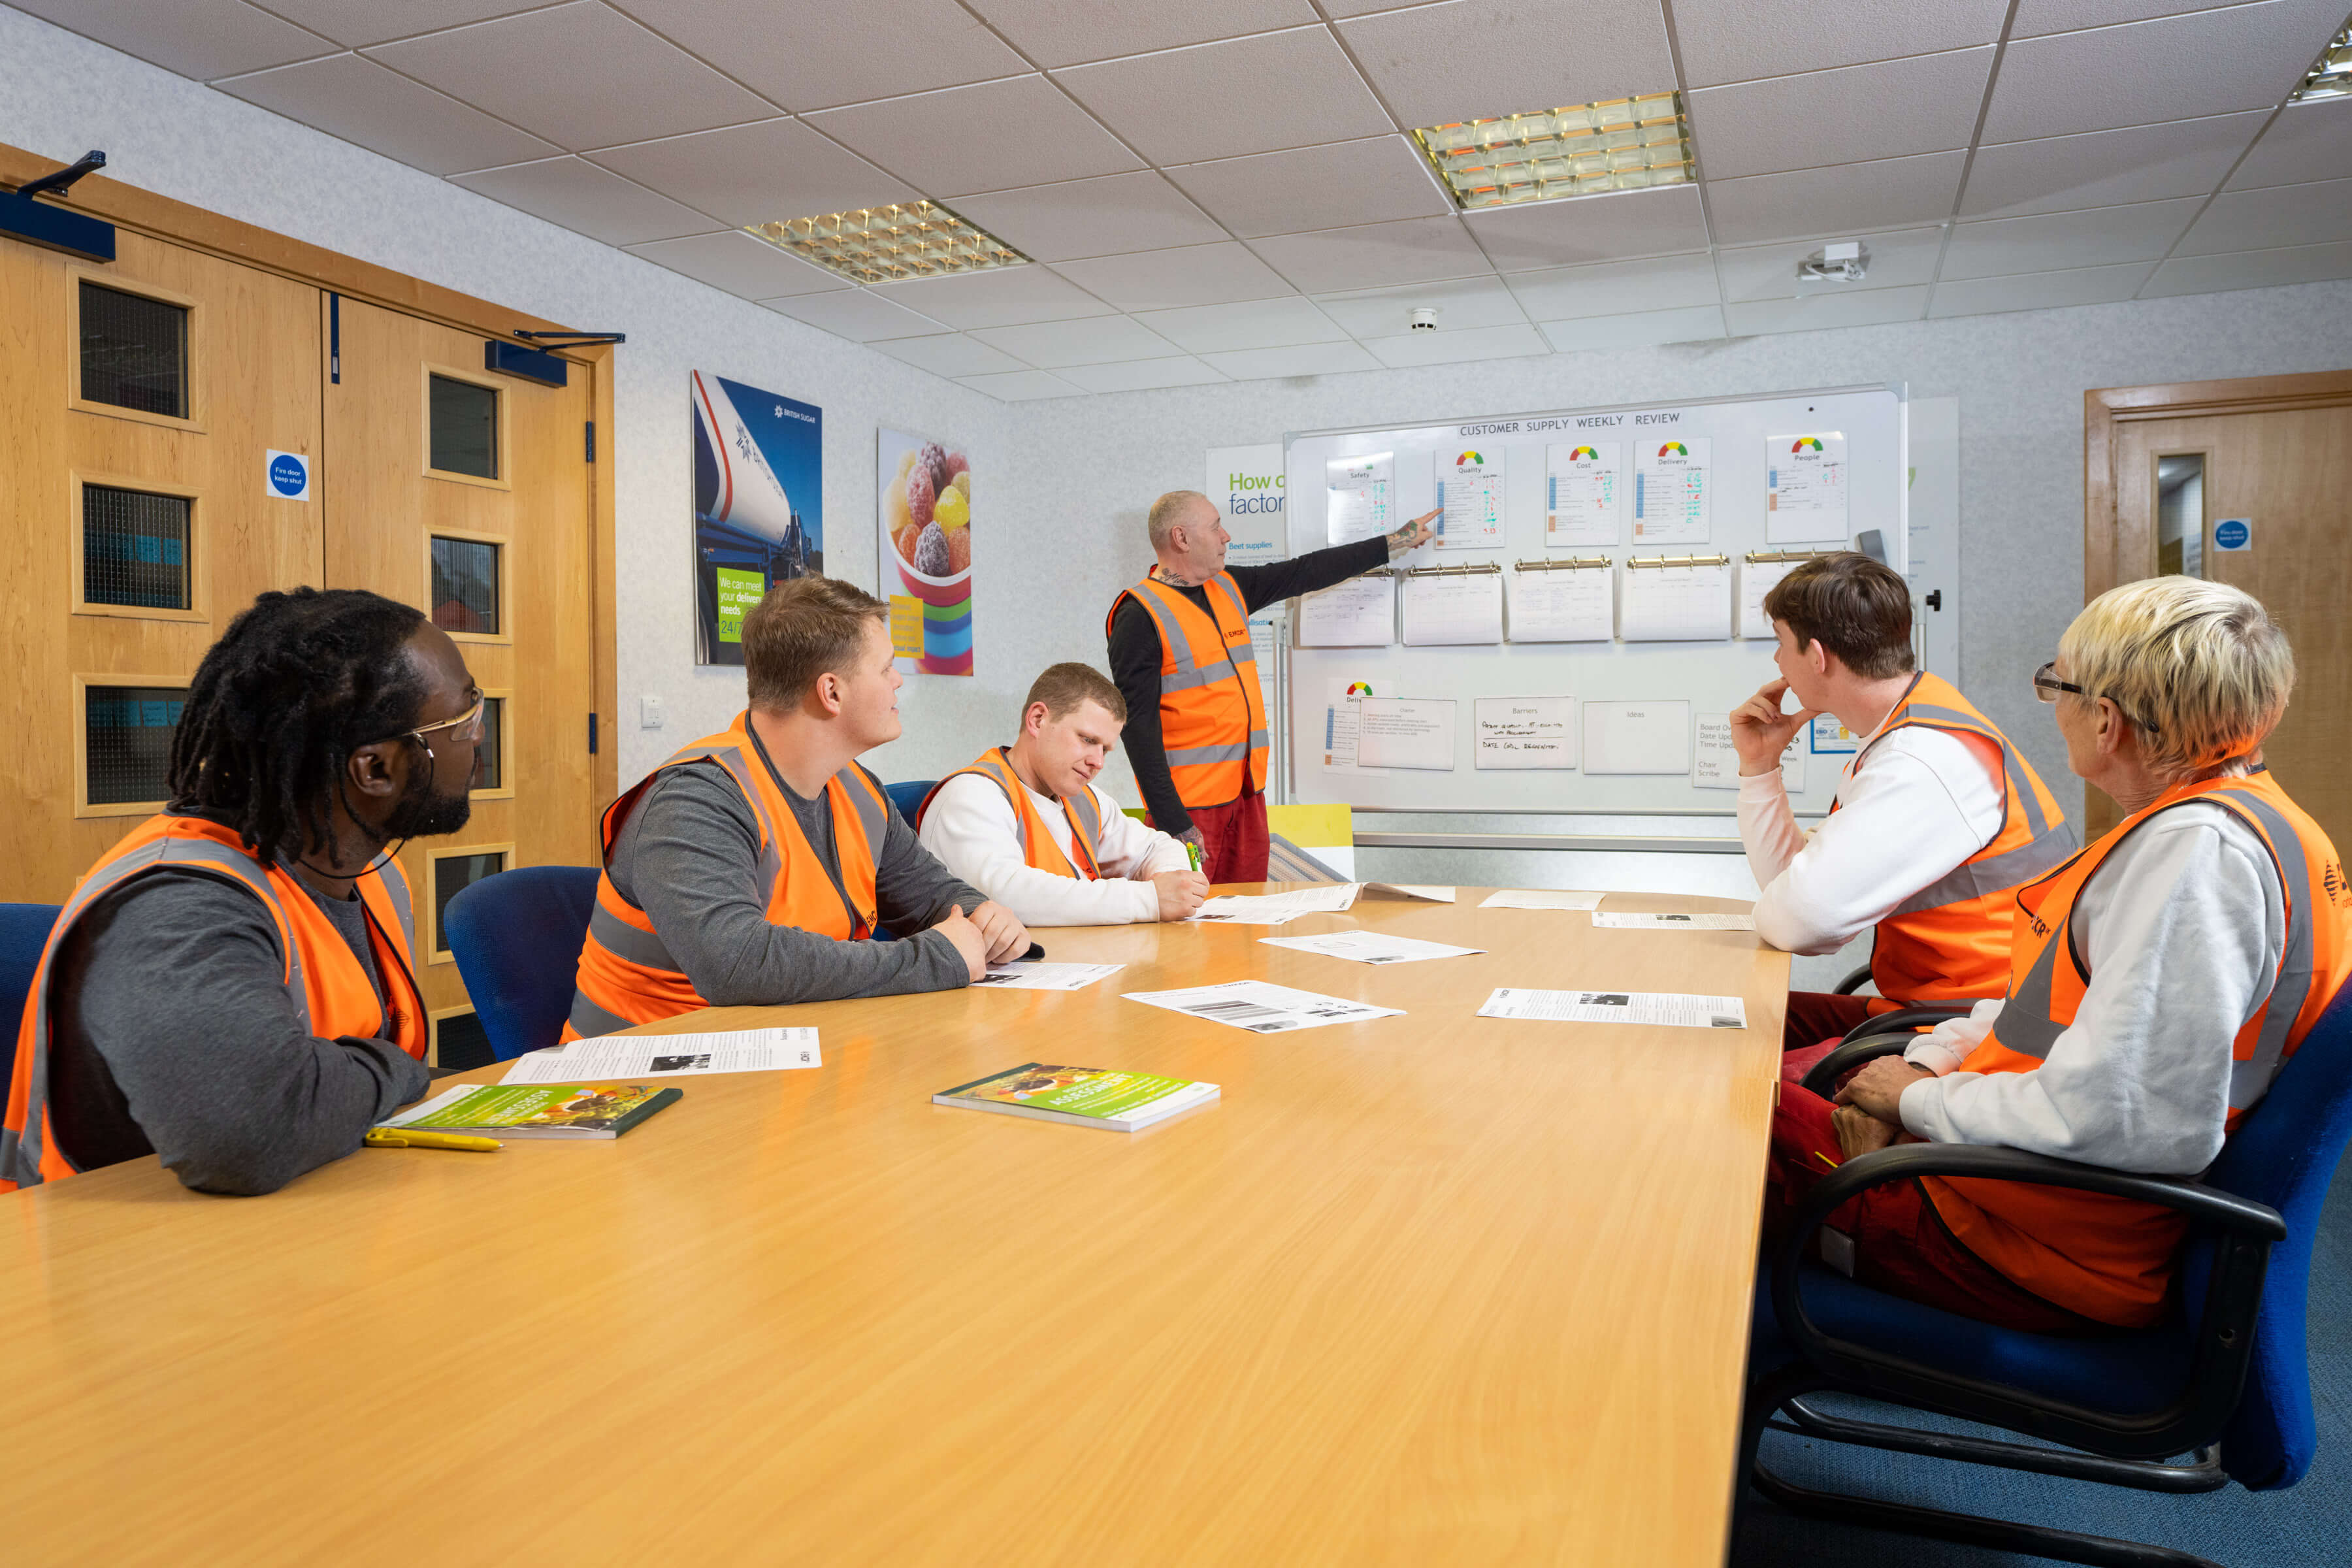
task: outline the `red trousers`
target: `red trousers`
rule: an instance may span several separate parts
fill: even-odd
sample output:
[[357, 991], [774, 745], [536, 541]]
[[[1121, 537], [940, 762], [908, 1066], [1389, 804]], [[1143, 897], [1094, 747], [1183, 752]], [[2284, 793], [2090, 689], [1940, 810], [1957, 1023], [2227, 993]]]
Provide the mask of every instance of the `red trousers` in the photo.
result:
[[[1853, 1279], [1875, 1289], [1996, 1325], [2044, 1334], [2091, 1334], [2114, 1331], [2024, 1290], [1953, 1237], [1916, 1178], [1873, 1186], [1832, 1212], [1826, 1224], [1853, 1239]], [[1832, 1047], [1827, 1044], [1784, 1053], [1780, 1095], [1772, 1121], [1764, 1231], [1770, 1257], [1812, 1186], [1843, 1160], [1832, 1123], [1832, 1102], [1800, 1087], [1803, 1076]]]
[[1186, 808], [1193, 825], [1202, 835], [1205, 849], [1202, 870], [1212, 884], [1264, 882], [1267, 878], [1269, 867], [1269, 832], [1265, 795], [1253, 791], [1220, 806]]
[[1789, 993], [1784, 1028], [1783, 1051], [1806, 1048], [1824, 1041], [1836, 1041], [1868, 1016], [1871, 996], [1792, 991]]

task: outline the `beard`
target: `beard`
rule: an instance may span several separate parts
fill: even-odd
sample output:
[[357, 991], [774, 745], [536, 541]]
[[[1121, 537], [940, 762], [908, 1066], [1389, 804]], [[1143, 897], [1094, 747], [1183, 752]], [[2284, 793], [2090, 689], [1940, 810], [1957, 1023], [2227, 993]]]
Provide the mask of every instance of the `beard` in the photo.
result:
[[454, 833], [465, 826], [470, 818], [470, 794], [464, 788], [445, 795], [432, 792], [428, 777], [425, 793], [405, 795], [377, 831], [383, 842], [436, 837]]

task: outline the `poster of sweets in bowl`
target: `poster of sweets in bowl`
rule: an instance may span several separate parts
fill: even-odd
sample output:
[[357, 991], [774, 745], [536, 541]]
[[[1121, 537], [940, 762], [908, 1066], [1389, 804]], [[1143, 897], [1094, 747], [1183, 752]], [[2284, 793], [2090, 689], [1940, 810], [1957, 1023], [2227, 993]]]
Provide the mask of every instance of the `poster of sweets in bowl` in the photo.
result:
[[742, 618], [774, 583], [824, 572], [822, 474], [822, 415], [819, 407], [698, 370], [691, 374], [694, 454], [694, 530], [698, 665], [742, 665]]
[[957, 445], [882, 427], [877, 433], [877, 479], [881, 593], [888, 601], [897, 668], [902, 672], [966, 676], [973, 674], [971, 602], [972, 480], [968, 458]]

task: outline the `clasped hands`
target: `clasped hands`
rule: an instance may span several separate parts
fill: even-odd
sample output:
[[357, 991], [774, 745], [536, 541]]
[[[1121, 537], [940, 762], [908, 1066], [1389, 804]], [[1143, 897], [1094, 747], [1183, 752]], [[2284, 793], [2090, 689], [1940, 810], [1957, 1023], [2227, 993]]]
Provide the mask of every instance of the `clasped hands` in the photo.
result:
[[976, 982], [985, 975], [989, 964], [1017, 961], [1031, 946], [1029, 935], [1023, 922], [1003, 905], [991, 900], [979, 903], [967, 917], [960, 905], [951, 907], [947, 916], [930, 928], [945, 934], [966, 962], [970, 979]]
[[1911, 1084], [1934, 1074], [1898, 1057], [1885, 1057], [1871, 1061], [1849, 1077], [1835, 1094], [1832, 1125], [1844, 1157], [1850, 1159], [1889, 1146], [1904, 1135], [1898, 1102], [1903, 1092]]

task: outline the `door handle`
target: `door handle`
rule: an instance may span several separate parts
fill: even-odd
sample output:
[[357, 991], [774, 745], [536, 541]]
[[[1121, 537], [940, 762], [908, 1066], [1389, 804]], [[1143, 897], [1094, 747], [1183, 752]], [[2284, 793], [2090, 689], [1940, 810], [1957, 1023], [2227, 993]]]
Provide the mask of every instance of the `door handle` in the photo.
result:
[[1941, 608], [1941, 590], [1939, 588], [1931, 592], [1925, 596], [1924, 602], [1929, 609], [1940, 612]]

